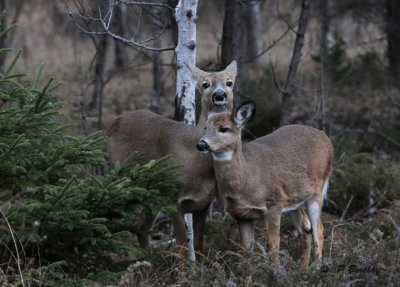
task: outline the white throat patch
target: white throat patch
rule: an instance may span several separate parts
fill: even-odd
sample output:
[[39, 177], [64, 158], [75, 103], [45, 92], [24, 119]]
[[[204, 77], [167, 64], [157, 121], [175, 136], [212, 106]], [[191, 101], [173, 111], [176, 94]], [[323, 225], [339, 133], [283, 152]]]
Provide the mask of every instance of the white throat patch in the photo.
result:
[[214, 152], [212, 153], [214, 161], [228, 161], [232, 160], [233, 152], [234, 151], [226, 151], [222, 152]]

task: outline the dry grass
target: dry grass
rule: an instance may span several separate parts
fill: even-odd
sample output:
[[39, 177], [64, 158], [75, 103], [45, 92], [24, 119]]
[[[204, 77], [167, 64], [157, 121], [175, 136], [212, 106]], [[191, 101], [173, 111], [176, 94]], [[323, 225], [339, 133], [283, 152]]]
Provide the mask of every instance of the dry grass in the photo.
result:
[[154, 250], [149, 260], [151, 265], [131, 265], [123, 280], [131, 280], [131, 286], [397, 286], [400, 281], [399, 273], [400, 263], [400, 201], [394, 201], [391, 206], [378, 212], [374, 217], [357, 221], [344, 221], [324, 215], [325, 237], [323, 259], [322, 263], [312, 262], [308, 269], [303, 271], [299, 268], [298, 255], [299, 241], [292, 233], [289, 223], [284, 220], [281, 235], [282, 245], [280, 255], [280, 266], [274, 265], [265, 249], [259, 228], [257, 236], [257, 243], [253, 254], [242, 253], [238, 244], [237, 228], [232, 219], [214, 219], [208, 222], [206, 241], [206, 253], [202, 264], [197, 263], [190, 266], [185, 276], [179, 274], [177, 261], [172, 249]]

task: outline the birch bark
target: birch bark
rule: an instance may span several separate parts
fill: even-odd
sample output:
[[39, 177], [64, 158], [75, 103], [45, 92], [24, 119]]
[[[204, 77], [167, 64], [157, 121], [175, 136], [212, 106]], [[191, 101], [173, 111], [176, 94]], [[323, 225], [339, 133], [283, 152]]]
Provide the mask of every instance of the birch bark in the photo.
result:
[[[178, 44], [175, 50], [176, 52], [177, 73], [176, 96], [177, 105], [176, 109], [177, 120], [181, 121], [189, 125], [196, 125], [195, 104], [195, 83], [192, 78], [191, 73], [187, 65], [195, 65], [196, 59], [196, 30], [197, 10], [198, 0], [180, 0], [175, 10], [176, 14], [175, 15], [178, 26]], [[187, 234], [188, 256], [190, 261], [195, 261], [195, 255], [193, 241], [193, 227], [192, 214], [185, 214], [184, 217]]]
[[178, 44], [176, 48], [177, 78], [176, 97], [178, 101], [179, 115], [180, 115], [179, 120], [184, 122], [186, 124], [195, 125], [195, 83], [192, 78], [190, 71], [186, 65], [195, 65], [196, 59], [196, 27], [197, 13], [196, 15], [198, 0], [180, 0], [176, 8], [176, 19], [178, 26]]

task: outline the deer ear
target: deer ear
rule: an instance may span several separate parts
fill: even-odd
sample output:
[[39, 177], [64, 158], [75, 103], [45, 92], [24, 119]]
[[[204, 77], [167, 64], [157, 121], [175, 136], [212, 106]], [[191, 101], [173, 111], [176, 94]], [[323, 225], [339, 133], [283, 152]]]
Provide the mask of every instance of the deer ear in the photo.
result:
[[256, 107], [255, 102], [251, 101], [248, 101], [239, 106], [237, 110], [236, 111], [234, 119], [235, 122], [237, 127], [240, 128], [244, 126], [246, 124], [251, 121], [255, 114], [255, 111]]
[[205, 72], [196, 67], [196, 66], [188, 64], [185, 63], [186, 67], [187, 66], [191, 73], [194, 80], [198, 82], [199, 82], [200, 79], [204, 76]]
[[225, 72], [226, 72], [234, 79], [236, 78], [237, 72], [237, 62], [234, 60], [226, 67]]

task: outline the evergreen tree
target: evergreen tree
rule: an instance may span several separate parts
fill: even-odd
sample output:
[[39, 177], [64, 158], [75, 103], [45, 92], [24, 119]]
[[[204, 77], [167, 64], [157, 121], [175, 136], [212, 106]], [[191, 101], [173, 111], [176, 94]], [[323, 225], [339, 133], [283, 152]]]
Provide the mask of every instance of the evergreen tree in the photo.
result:
[[[116, 275], [111, 268], [109, 253], [131, 252], [142, 255], [142, 250], [134, 246], [129, 246], [122, 240], [143, 211], [172, 211], [171, 199], [176, 191], [178, 175], [169, 157], [140, 166], [133, 164], [129, 161], [117, 165], [103, 176], [92, 176], [89, 172], [95, 168], [106, 168], [106, 162], [103, 150], [104, 137], [99, 132], [83, 138], [78, 138], [65, 135], [68, 126], [61, 124], [58, 119], [64, 104], [55, 100], [53, 94], [57, 86], [51, 79], [40, 90], [41, 69], [32, 84], [21, 74], [14, 73], [13, 68], [21, 53], [19, 51], [14, 60], [0, 77], [0, 237], [0, 255], [3, 272], [9, 277], [0, 276], [0, 282], [7, 279], [9, 283], [20, 283], [24, 280], [34, 282], [45, 280], [43, 273], [57, 282], [63, 282], [65, 271], [68, 277], [85, 278], [89, 271], [94, 272], [106, 271]], [[64, 272], [55, 272], [61, 263]]]

